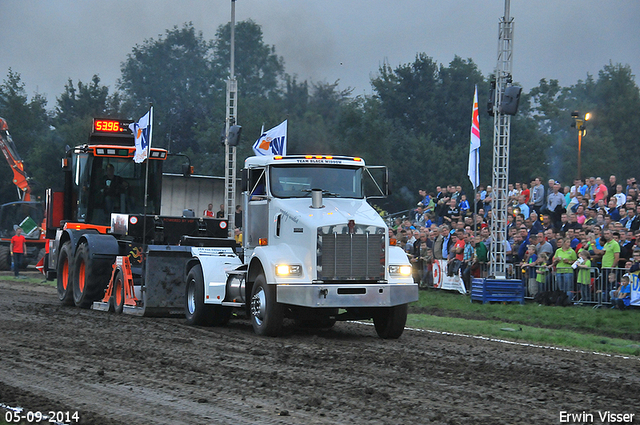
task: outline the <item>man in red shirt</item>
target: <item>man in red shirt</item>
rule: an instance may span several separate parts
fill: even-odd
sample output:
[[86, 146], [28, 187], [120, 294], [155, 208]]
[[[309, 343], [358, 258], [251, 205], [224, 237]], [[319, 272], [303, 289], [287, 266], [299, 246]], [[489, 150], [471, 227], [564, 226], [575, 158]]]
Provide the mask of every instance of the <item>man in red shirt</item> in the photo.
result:
[[464, 231], [458, 229], [452, 236], [453, 242], [453, 246], [450, 251], [450, 255], [453, 259], [449, 260], [448, 269], [448, 276], [453, 276], [457, 275], [460, 268], [464, 259], [464, 249], [465, 245], [464, 236]]
[[23, 257], [26, 251], [26, 240], [22, 232], [22, 227], [17, 227], [15, 232], [17, 233], [12, 237], [10, 244], [10, 253], [11, 253], [14, 272], [15, 277], [19, 277], [19, 272], [20, 266], [22, 262]]
[[212, 209], [213, 209], [213, 204], [211, 203], [209, 203], [207, 208], [203, 213], [203, 217], [214, 217], [214, 213]]
[[595, 181], [596, 185], [594, 199], [594, 204], [597, 205], [599, 200], [606, 200], [608, 196], [608, 191], [607, 187], [603, 183], [601, 178], [597, 177]]

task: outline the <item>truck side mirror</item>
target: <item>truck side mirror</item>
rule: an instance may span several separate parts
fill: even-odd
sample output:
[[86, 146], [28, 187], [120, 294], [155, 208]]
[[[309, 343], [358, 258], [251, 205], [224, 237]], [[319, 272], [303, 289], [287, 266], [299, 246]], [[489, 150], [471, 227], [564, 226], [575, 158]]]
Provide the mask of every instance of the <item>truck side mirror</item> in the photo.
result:
[[365, 166], [363, 177], [364, 189], [364, 194], [366, 198], [384, 198], [388, 196], [389, 192], [389, 176], [387, 167], [383, 166]]

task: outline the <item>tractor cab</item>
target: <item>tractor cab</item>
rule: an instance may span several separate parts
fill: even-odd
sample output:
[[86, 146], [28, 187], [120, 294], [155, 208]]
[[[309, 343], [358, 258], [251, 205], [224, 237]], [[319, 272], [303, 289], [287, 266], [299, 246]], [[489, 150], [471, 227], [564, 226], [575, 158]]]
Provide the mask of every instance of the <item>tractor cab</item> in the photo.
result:
[[135, 163], [133, 159], [135, 152], [135, 139], [129, 127], [130, 120], [114, 120], [96, 119], [88, 144], [69, 149], [63, 163], [63, 167], [66, 172], [65, 187], [65, 221], [110, 227], [112, 213], [135, 214], [145, 214], [145, 189], [147, 194], [146, 215], [159, 215], [161, 203], [162, 164], [168, 153], [163, 149], [150, 149], [148, 159], [141, 163]]
[[[89, 147], [77, 149], [71, 154], [71, 193], [75, 200], [71, 220], [83, 223], [102, 225], [110, 225], [111, 213], [144, 214], [145, 184], [145, 178], [147, 174], [147, 163], [136, 164], [132, 159], [136, 148], [129, 147], [96, 145]], [[146, 213], [150, 215], [158, 215], [160, 211], [161, 181], [162, 175], [162, 161], [151, 160], [148, 167], [147, 208]], [[161, 153], [154, 149], [153, 153]]]

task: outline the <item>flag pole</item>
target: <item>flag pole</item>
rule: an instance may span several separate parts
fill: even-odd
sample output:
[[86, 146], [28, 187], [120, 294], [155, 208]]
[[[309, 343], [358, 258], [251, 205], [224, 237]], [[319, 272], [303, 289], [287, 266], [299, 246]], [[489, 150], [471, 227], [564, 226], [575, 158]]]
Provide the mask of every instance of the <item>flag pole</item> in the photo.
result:
[[154, 104], [150, 103], [149, 110], [149, 137], [146, 149], [147, 156], [145, 162], [146, 162], [145, 179], [144, 203], [143, 220], [143, 253], [145, 250], [147, 245], [146, 240], [146, 236], [147, 228], [146, 224], [147, 218], [148, 196], [148, 190], [150, 151], [150, 146], [152, 138], [153, 118], [153, 105]]

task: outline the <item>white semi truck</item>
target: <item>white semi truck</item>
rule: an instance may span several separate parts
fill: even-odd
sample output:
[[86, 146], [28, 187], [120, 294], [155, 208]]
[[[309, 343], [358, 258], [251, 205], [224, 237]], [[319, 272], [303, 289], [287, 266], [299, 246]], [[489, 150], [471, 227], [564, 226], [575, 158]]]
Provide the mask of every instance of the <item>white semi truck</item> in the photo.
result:
[[[284, 318], [292, 318], [302, 326], [317, 327], [330, 327], [338, 320], [373, 319], [377, 334], [382, 338], [398, 338], [403, 332], [407, 316], [407, 304], [418, 299], [418, 288], [411, 277], [411, 265], [402, 249], [389, 244], [388, 229], [381, 217], [367, 202], [368, 188], [372, 188], [374, 195], [386, 195], [386, 167], [367, 167], [361, 158], [337, 156], [296, 156], [251, 157], [246, 160], [242, 175], [244, 210], [242, 252], [237, 255], [233, 248], [204, 240], [173, 249], [185, 250], [185, 314], [189, 324], [224, 324], [229, 320], [233, 308], [245, 308], [256, 334], [274, 336], [281, 332]], [[382, 175], [381, 181], [376, 181], [374, 175]]]

